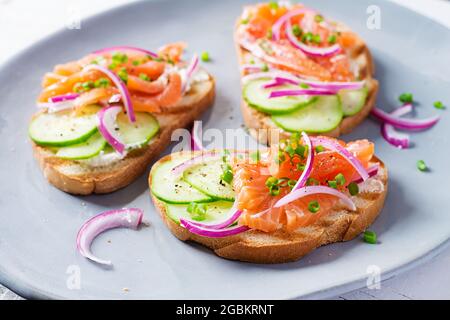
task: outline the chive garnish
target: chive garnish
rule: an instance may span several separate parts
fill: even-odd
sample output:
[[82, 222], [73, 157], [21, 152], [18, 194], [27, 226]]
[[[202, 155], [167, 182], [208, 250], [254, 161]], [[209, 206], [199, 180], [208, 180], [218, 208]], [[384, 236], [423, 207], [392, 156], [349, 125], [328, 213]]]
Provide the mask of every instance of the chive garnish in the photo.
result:
[[353, 196], [357, 195], [359, 192], [359, 188], [357, 183], [353, 182], [351, 182], [348, 186], [349, 193]]
[[413, 94], [411, 93], [402, 93], [399, 97], [399, 101], [403, 103], [412, 103], [413, 101]]
[[427, 165], [426, 164], [423, 160], [419, 160], [418, 162], [417, 160], [417, 166], [418, 170], [422, 171], [423, 172], [427, 171], [428, 169]]
[[364, 233], [364, 241], [367, 243], [372, 244], [376, 244], [377, 242], [377, 236], [375, 232], [373, 231], [366, 230]]
[[318, 201], [313, 201], [309, 202], [308, 206], [308, 210], [312, 213], [317, 213], [320, 209], [320, 203], [319, 205]]

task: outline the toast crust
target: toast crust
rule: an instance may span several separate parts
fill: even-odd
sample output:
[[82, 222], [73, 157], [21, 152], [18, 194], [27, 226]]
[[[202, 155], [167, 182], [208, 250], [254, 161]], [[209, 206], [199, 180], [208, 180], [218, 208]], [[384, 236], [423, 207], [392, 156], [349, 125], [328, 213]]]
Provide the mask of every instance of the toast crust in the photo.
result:
[[58, 158], [46, 148], [32, 142], [34, 156], [37, 160], [44, 175], [48, 181], [60, 190], [73, 194], [82, 195], [110, 193], [128, 185], [145, 172], [149, 163], [170, 145], [172, 132], [179, 128], [186, 128], [206, 110], [213, 104], [215, 97], [215, 79], [210, 75], [210, 80], [193, 85], [193, 89], [175, 106], [171, 113], [155, 114], [160, 126], [159, 132], [146, 147], [131, 151], [125, 158], [111, 165], [92, 168], [80, 162]]
[[[382, 210], [388, 188], [388, 171], [382, 161], [375, 157], [373, 162], [379, 162], [382, 174], [379, 178], [385, 187], [381, 193], [362, 193], [354, 198], [357, 209], [356, 213], [342, 209], [333, 212], [321, 218], [315, 223], [307, 227], [300, 228], [291, 234], [284, 231], [279, 231], [268, 233], [256, 230], [251, 230], [232, 236], [221, 238], [210, 238], [197, 235], [190, 232], [175, 222], [167, 216], [165, 204], [151, 193], [151, 197], [156, 208], [167, 227], [177, 238], [183, 241], [192, 241], [203, 245], [213, 250], [218, 256], [228, 259], [248, 262], [269, 264], [296, 261], [320, 246], [332, 243], [352, 240], [371, 225]], [[153, 166], [149, 176], [149, 186], [151, 186], [152, 173], [161, 164], [171, 159], [176, 153], [162, 158]]]
[[[368, 95], [364, 107], [356, 114], [352, 116], [346, 117], [342, 120], [338, 127], [330, 131], [318, 134], [333, 137], [338, 137], [341, 135], [349, 133], [363, 121], [370, 113], [375, 104], [379, 86], [378, 81], [373, 78], [375, 71], [375, 65], [370, 50], [364, 41], [358, 36], [356, 46], [347, 52], [357, 69], [361, 79], [365, 80], [368, 88]], [[271, 116], [255, 109], [248, 105], [242, 97], [241, 102], [241, 110], [245, 124], [252, 136], [262, 144], [271, 144], [273, 139], [285, 139], [290, 137], [291, 133], [280, 128], [271, 120]], [[244, 64], [247, 58], [251, 53], [241, 47], [238, 40], [237, 29], [240, 23], [240, 19], [238, 19], [235, 26], [234, 40], [239, 63], [240, 65]], [[338, 31], [351, 31], [348, 27], [339, 22], [335, 22]]]

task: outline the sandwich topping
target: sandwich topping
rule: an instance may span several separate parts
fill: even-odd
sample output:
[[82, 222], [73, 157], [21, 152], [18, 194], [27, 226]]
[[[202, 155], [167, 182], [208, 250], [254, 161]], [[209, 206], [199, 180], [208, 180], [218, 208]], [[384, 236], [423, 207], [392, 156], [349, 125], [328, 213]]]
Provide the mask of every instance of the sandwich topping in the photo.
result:
[[328, 214], [341, 210], [358, 211], [359, 195], [367, 193], [380, 193], [384, 191], [383, 170], [374, 156], [374, 144], [366, 140], [359, 140], [347, 143], [328, 137], [310, 137], [305, 133], [293, 135], [288, 139], [259, 152], [204, 151], [198, 153], [176, 156], [159, 167], [152, 176], [151, 190], [156, 197], [165, 203], [167, 216], [193, 233], [209, 237], [224, 237], [250, 230], [257, 230], [268, 233], [277, 231], [294, 232], [300, 228], [309, 226]]
[[371, 86], [364, 78], [368, 75], [358, 73], [360, 69], [352, 57], [364, 44], [357, 35], [346, 28], [326, 19], [323, 15], [300, 4], [292, 5], [286, 3], [270, 2], [246, 7], [241, 17], [236, 30], [236, 39], [242, 50], [243, 96], [249, 106], [269, 115], [277, 126], [288, 132], [300, 132], [323, 133], [331, 131], [339, 125], [343, 118], [357, 114], [365, 106]]
[[46, 74], [42, 82], [42, 90], [38, 98], [38, 107], [42, 110], [33, 118], [29, 129], [30, 137], [38, 145], [46, 148], [60, 158], [74, 160], [94, 167], [106, 165], [120, 160], [131, 150], [146, 146], [159, 131], [159, 125], [155, 115], [171, 112], [171, 108], [177, 105], [185, 95], [191, 94], [195, 83], [209, 80], [209, 75], [199, 67], [199, 60], [196, 54], [189, 62], [182, 61], [182, 55], [186, 45], [182, 43], [174, 43], [163, 47], [156, 53], [143, 49], [126, 46], [111, 47], [96, 51], [79, 60], [55, 66], [53, 71]]

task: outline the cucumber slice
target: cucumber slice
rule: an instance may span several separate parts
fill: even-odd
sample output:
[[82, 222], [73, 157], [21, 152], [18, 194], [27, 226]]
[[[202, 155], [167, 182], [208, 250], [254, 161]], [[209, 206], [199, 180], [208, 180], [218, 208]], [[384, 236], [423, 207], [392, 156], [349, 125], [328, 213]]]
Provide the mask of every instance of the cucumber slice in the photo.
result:
[[172, 168], [191, 158], [190, 154], [178, 156], [175, 158], [165, 162], [159, 165], [152, 175], [151, 192], [159, 199], [167, 203], [176, 204], [188, 204], [191, 202], [210, 202], [216, 200], [199, 191], [186, 182], [182, 180], [182, 177], [175, 177], [171, 172]]
[[[203, 223], [209, 223], [220, 220], [224, 215], [228, 213], [231, 208], [233, 203], [226, 201], [218, 201], [212, 202], [207, 204], [205, 220], [200, 221]], [[176, 223], [180, 224], [180, 218], [192, 219], [191, 214], [187, 210], [188, 205], [170, 204], [165, 204], [167, 216], [171, 219]]]
[[340, 90], [338, 94], [340, 98], [342, 105], [344, 116], [350, 116], [354, 115], [360, 111], [363, 107], [365, 105], [368, 93], [368, 89], [365, 87], [358, 90]]
[[[270, 92], [274, 89], [264, 89], [263, 85], [271, 79], [257, 79], [246, 84], [243, 90], [243, 96], [246, 102], [252, 107], [262, 112], [272, 114], [284, 114], [292, 112], [301, 108], [315, 101], [316, 97], [306, 96], [282, 97], [269, 99]], [[282, 86], [277, 88], [277, 90], [293, 88], [300, 89], [294, 86]]]
[[194, 166], [186, 170], [183, 174], [183, 179], [195, 188], [204, 193], [214, 198], [229, 201], [234, 201], [235, 193], [231, 184], [229, 184], [221, 180], [221, 177], [227, 165], [221, 158], [215, 159]]
[[44, 146], [66, 146], [80, 143], [85, 141], [90, 138], [93, 134], [97, 132], [97, 124], [98, 122], [96, 114], [86, 116], [74, 117], [67, 112], [62, 113], [42, 113], [35, 117], [32, 121], [29, 128], [29, 134], [31, 138], [36, 144]]
[[132, 124], [125, 113], [122, 112], [117, 115], [117, 123], [119, 130], [120, 137], [128, 148], [136, 148], [148, 143], [153, 136], [159, 131], [159, 125], [157, 120], [150, 113], [140, 112], [136, 112], [136, 121]]
[[59, 148], [56, 153], [56, 156], [65, 159], [78, 160], [91, 158], [99, 154], [104, 148], [107, 143], [100, 133], [97, 133], [92, 136], [86, 141], [82, 143], [65, 147]]
[[278, 126], [287, 131], [294, 132], [299, 132], [303, 131], [311, 133], [321, 133], [330, 131], [337, 127], [343, 118], [343, 113], [340, 101], [338, 96], [320, 96], [316, 102], [295, 112], [283, 115], [276, 115], [272, 116], [272, 119]]

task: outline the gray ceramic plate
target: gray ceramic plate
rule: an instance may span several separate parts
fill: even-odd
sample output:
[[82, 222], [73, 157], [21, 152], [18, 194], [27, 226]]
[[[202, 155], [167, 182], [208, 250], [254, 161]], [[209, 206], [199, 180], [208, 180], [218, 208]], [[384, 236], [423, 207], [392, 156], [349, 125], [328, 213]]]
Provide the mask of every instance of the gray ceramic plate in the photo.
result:
[[[450, 178], [449, 163], [449, 133], [450, 122], [448, 111], [436, 111], [431, 105], [437, 98], [450, 105], [449, 87], [450, 83], [450, 31], [424, 17], [385, 1], [305, 1], [329, 16], [345, 22], [366, 39], [373, 52], [381, 87], [378, 105], [388, 111], [397, 105], [396, 96], [405, 91], [412, 91], [418, 102], [417, 113], [420, 117], [442, 112], [442, 120], [434, 129], [418, 134], [413, 134], [414, 148], [404, 151], [397, 150], [382, 140], [377, 123], [369, 119], [344, 139], [369, 138], [377, 143], [377, 153], [386, 163], [390, 170], [390, 191], [385, 208], [373, 227], [382, 243], [375, 245], [364, 244], [361, 239], [320, 248], [299, 262], [276, 265], [259, 265], [227, 261], [198, 246], [183, 243], [174, 238], [161, 222], [149, 198], [146, 175], [122, 191], [106, 196], [76, 197], [63, 193], [47, 183], [33, 158], [27, 135], [27, 122], [35, 110], [34, 101], [39, 92], [41, 76], [56, 64], [77, 58], [95, 49], [111, 45], [124, 44], [154, 48], [171, 41], [184, 40], [190, 43], [190, 52], [208, 50], [214, 61], [206, 66], [217, 78], [217, 100], [213, 110], [202, 118], [209, 128], [237, 128], [243, 123], [239, 110], [240, 89], [238, 69], [232, 39], [233, 23], [246, 1], [148, 1], [122, 7], [83, 21], [81, 30], [64, 30], [30, 47], [0, 69], [0, 135], [1, 139], [0, 178], [0, 282], [26, 297], [84, 298], [288, 298], [325, 295], [365, 285], [368, 266], [377, 265], [385, 278], [446, 242], [450, 234], [450, 216], [447, 202]], [[127, 230], [114, 230], [100, 236], [92, 247], [95, 252], [114, 261], [114, 269], [106, 270], [82, 258], [75, 250], [75, 237], [78, 229], [86, 219], [106, 209], [133, 206], [145, 209], [145, 216], [153, 225], [138, 232]], [[381, 30], [368, 30], [366, 8], [374, 3], [381, 9]], [[415, 168], [417, 159], [425, 159], [432, 172], [422, 173]], [[72, 280], [79, 270], [81, 289], [74, 289]]]

